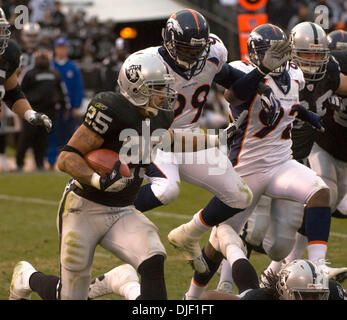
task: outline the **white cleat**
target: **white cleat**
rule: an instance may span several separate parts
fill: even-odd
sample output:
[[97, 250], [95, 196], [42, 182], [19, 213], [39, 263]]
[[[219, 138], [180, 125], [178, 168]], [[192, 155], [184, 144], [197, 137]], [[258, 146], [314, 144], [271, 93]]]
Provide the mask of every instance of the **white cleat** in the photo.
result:
[[338, 268], [332, 268], [325, 265], [321, 266], [321, 267], [327, 275], [329, 279], [333, 279], [339, 282], [343, 282], [347, 277], [347, 269], [346, 267]]
[[209, 272], [208, 266], [201, 253], [201, 249], [199, 243], [199, 238], [194, 237], [190, 236], [186, 229], [186, 224], [184, 224], [172, 230], [168, 235], [168, 239], [169, 243], [182, 252], [185, 258], [187, 259], [194, 270], [201, 274]]
[[88, 298], [92, 299], [106, 295], [112, 293], [119, 295], [124, 297], [124, 288], [128, 283], [135, 282], [139, 283], [139, 279], [136, 270], [129, 264], [123, 264], [98, 277], [93, 279], [89, 287], [89, 291]]
[[13, 273], [10, 288], [9, 300], [20, 300], [24, 299], [26, 300], [30, 300], [32, 291], [29, 285], [29, 279], [31, 275], [35, 272], [37, 272], [35, 268], [29, 263], [25, 261], [21, 261], [16, 264]]
[[232, 293], [233, 293], [233, 284], [229, 281], [222, 281], [222, 282], [218, 284], [217, 289], [217, 291], [221, 292]]

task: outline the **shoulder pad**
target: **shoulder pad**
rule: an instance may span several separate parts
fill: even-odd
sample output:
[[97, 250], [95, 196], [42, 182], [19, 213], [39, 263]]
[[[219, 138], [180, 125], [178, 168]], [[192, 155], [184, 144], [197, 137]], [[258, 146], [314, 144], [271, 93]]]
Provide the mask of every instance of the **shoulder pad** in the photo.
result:
[[299, 90], [302, 90], [305, 86], [305, 81], [304, 76], [302, 71], [295, 63], [291, 62], [289, 64], [289, 68], [288, 72], [293, 80], [294, 80], [298, 81], [299, 85]]
[[209, 39], [210, 37], [211, 42], [210, 51], [208, 57], [208, 59], [217, 59], [219, 63], [218, 64], [218, 70], [219, 72], [223, 65], [227, 62], [228, 56], [228, 52], [224, 44], [221, 39], [217, 36], [211, 33]]

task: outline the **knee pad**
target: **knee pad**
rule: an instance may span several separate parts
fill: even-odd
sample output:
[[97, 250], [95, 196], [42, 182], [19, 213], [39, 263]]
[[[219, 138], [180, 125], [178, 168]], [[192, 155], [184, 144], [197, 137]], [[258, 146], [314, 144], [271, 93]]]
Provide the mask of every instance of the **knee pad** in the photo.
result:
[[172, 180], [165, 178], [154, 178], [150, 180], [152, 185], [151, 187], [154, 194], [161, 203], [165, 205], [170, 203], [174, 201], [179, 195], [179, 182], [174, 180]]
[[244, 209], [250, 206], [253, 200], [253, 194], [251, 190], [243, 179], [240, 178], [240, 180], [238, 183], [238, 192], [234, 192], [232, 196], [224, 197], [220, 197], [221, 200], [226, 204], [231, 207], [239, 209]]
[[90, 255], [87, 251], [84, 245], [80, 235], [75, 232], [69, 231], [62, 240], [61, 255], [61, 263], [64, 268], [70, 271], [75, 272], [80, 272], [86, 269], [89, 265]]
[[244, 252], [245, 256], [247, 255], [247, 250], [242, 240], [234, 230], [232, 227], [226, 224], [221, 224], [216, 228], [216, 232], [219, 244], [219, 250], [226, 258], [227, 252], [227, 247], [231, 245], [235, 246], [239, 248]]

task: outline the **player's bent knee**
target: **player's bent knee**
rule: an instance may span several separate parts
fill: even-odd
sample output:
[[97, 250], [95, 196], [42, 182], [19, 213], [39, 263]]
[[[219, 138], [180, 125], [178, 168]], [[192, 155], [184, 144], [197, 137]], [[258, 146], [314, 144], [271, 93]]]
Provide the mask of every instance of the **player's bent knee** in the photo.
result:
[[158, 178], [152, 181], [152, 190], [154, 194], [157, 198], [162, 204], [166, 205], [172, 202], [178, 198], [180, 190], [179, 187], [179, 182], [170, 180], [165, 178]]
[[229, 246], [235, 246], [239, 248], [247, 255], [247, 250], [242, 240], [232, 227], [226, 224], [222, 224], [217, 227], [217, 235], [219, 242], [219, 246], [220, 250], [219, 250], [226, 258], [227, 252], [228, 245]]
[[243, 186], [239, 188], [240, 191], [236, 197], [236, 199], [232, 206], [232, 207], [240, 209], [244, 209], [250, 206], [253, 200], [253, 194], [251, 190], [247, 185], [243, 185]]

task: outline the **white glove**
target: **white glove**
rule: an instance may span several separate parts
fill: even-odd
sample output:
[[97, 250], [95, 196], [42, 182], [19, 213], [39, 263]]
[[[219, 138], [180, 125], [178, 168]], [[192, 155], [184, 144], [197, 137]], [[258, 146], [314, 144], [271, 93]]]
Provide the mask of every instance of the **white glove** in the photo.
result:
[[25, 112], [24, 117], [26, 121], [35, 126], [43, 126], [46, 130], [49, 133], [52, 127], [52, 122], [47, 115], [43, 114], [44, 113], [39, 113], [35, 111], [30, 109]]
[[272, 40], [271, 42], [271, 46], [266, 52], [262, 61], [261, 62], [260, 66], [258, 66], [258, 70], [263, 74], [265, 75], [279, 67], [289, 60], [291, 50], [290, 41], [280, 41]]

